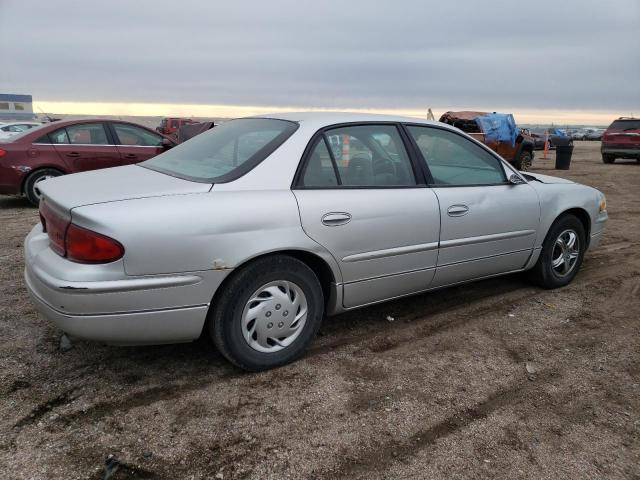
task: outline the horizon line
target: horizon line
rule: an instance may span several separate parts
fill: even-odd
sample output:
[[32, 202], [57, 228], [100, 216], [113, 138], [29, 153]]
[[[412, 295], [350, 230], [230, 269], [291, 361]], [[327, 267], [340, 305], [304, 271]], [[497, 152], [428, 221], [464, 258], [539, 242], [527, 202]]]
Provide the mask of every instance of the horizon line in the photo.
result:
[[[366, 113], [378, 113], [422, 118], [426, 118], [428, 107], [421, 109], [383, 108], [347, 108], [301, 107], [213, 104], [192, 104], [131, 102], [73, 102], [44, 100], [33, 102], [34, 114], [44, 112], [51, 114], [80, 115], [90, 115], [172, 117], [207, 117], [234, 118], [271, 113], [279, 113], [297, 111], [342, 111]], [[431, 107], [436, 119], [447, 110], [500, 111], [513, 114], [517, 122], [522, 124], [551, 123], [558, 124], [607, 125], [620, 116], [628, 116], [631, 112], [614, 112], [606, 110], [550, 109], [484, 108], [480, 106], [457, 108], [441, 108]], [[35, 112], [36, 107], [40, 112]]]

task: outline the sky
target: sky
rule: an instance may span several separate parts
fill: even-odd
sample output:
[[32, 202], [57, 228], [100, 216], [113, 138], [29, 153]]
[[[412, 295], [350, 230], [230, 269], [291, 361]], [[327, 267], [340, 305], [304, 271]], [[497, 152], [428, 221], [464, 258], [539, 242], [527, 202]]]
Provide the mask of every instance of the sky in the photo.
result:
[[330, 110], [373, 111], [424, 116], [429, 106], [437, 114], [450, 110], [471, 109], [514, 113], [519, 122], [606, 124], [618, 116], [640, 115], [640, 0], [593, 0], [477, 1], [377, 0], [161, 1], [131, 0], [85, 1], [0, 0], [0, 93], [33, 94], [35, 107], [51, 113], [235, 117], [284, 110]]

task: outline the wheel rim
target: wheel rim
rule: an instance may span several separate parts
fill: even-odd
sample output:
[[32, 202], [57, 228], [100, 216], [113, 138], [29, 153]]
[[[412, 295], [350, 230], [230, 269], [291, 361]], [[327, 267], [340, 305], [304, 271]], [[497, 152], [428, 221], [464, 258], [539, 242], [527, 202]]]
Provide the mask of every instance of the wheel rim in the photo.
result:
[[300, 287], [292, 282], [282, 280], [268, 283], [256, 290], [245, 304], [242, 316], [242, 332], [245, 340], [251, 348], [264, 353], [273, 353], [281, 350], [292, 344], [298, 337], [303, 330], [307, 319], [308, 309], [306, 296]]
[[33, 191], [35, 196], [37, 200], [41, 200], [41, 193], [39, 189], [38, 188], [38, 184], [43, 181], [55, 177], [55, 175], [44, 175], [35, 180], [33, 187]]
[[575, 268], [577, 264], [580, 252], [580, 241], [577, 232], [571, 229], [567, 229], [560, 234], [556, 240], [553, 250], [551, 266], [556, 275], [560, 277], [565, 277], [571, 273]]

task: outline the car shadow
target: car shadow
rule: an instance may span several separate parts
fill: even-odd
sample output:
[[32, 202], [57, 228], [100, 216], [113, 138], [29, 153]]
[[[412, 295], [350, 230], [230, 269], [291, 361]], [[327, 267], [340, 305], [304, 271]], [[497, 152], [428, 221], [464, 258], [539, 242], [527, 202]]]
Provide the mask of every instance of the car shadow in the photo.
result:
[[0, 196], [0, 209], [8, 209], [10, 208], [20, 210], [30, 209], [31, 210], [35, 210], [35, 207], [28, 201], [26, 197], [20, 196]]

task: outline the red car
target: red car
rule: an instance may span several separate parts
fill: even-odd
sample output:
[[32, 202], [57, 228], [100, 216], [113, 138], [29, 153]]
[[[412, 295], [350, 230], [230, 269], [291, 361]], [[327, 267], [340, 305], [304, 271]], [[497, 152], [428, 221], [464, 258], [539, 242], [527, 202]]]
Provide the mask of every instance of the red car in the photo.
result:
[[26, 131], [0, 142], [0, 164], [0, 194], [24, 194], [32, 204], [38, 205], [40, 196], [37, 186], [40, 181], [60, 175], [142, 162], [158, 154], [175, 145], [174, 141], [147, 128], [130, 122], [99, 119], [83, 119], [52, 122]]
[[625, 117], [621, 117], [616, 120], [607, 128], [602, 137], [601, 150], [602, 158], [603, 162], [609, 164], [614, 162], [617, 158], [628, 159], [635, 159], [640, 162], [640, 118]]

